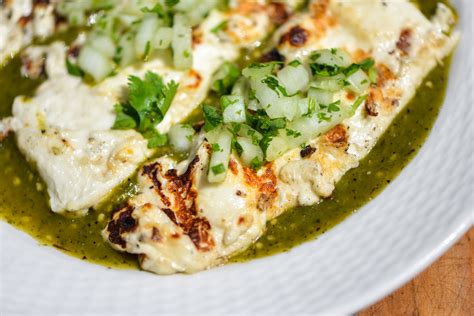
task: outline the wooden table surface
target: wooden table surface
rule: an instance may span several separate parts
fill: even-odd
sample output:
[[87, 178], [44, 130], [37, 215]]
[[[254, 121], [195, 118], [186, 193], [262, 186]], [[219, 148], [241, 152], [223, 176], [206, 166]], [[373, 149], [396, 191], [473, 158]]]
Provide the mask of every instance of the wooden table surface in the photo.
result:
[[453, 316], [474, 316], [474, 265], [473, 261], [474, 257], [474, 226], [465, 236], [442, 257], [426, 270], [410, 282], [398, 290], [381, 301], [360, 312], [357, 316], [388, 315], [399, 315], [442, 316], [446, 315]]

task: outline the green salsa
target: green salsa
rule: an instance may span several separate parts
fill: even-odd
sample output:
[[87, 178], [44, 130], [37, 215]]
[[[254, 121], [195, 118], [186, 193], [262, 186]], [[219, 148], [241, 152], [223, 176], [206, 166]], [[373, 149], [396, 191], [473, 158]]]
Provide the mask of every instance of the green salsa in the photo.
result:
[[[432, 71], [419, 89], [415, 97], [397, 117], [375, 147], [356, 169], [350, 170], [337, 185], [333, 195], [319, 204], [311, 207], [301, 207], [288, 211], [268, 224], [266, 233], [249, 249], [230, 260], [240, 262], [285, 251], [297, 245], [314, 239], [355, 212], [372, 199], [388, 184], [393, 180], [415, 155], [429, 134], [443, 101], [450, 61], [446, 60], [443, 66], [439, 66]], [[101, 231], [105, 226], [112, 208], [137, 191], [132, 177], [115, 190], [108, 202], [89, 212], [85, 217], [66, 217], [52, 212], [49, 207], [45, 185], [37, 174], [16, 147], [13, 136], [9, 136], [0, 145], [0, 218], [37, 239], [41, 245], [53, 246], [73, 256], [110, 267], [121, 268], [138, 268], [136, 256], [115, 251], [102, 239]], [[32, 94], [41, 81], [23, 78], [20, 74], [20, 58], [14, 58], [0, 70], [0, 118], [11, 115], [11, 106], [15, 96]], [[420, 1], [420, 7], [427, 16], [431, 16], [438, 1], [432, 0]]]

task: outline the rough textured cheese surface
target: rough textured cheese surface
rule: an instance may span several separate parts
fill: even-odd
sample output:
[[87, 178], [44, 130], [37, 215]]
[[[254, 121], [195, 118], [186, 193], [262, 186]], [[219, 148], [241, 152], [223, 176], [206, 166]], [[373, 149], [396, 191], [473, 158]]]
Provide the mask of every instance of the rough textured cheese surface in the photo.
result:
[[[303, 59], [316, 49], [338, 47], [346, 48], [357, 62], [370, 56], [374, 58], [379, 75], [377, 84], [371, 87], [366, 101], [355, 115], [309, 143], [317, 149], [311, 156], [302, 158], [299, 149], [293, 150], [256, 172], [242, 166], [236, 157], [232, 157], [225, 183], [212, 185], [206, 183], [205, 177], [209, 144], [204, 141], [195, 155], [183, 166], [167, 158], [161, 158], [144, 166], [139, 172], [141, 194], [129, 200], [125, 206], [116, 210], [104, 232], [104, 237], [118, 250], [138, 254], [143, 268], [157, 273], [194, 272], [220, 264], [230, 255], [245, 250], [266, 228], [261, 222], [276, 217], [286, 209], [299, 205], [311, 205], [330, 195], [336, 182], [351, 168], [357, 167], [359, 161], [370, 151], [393, 119], [410, 100], [425, 76], [455, 48], [458, 34], [447, 36], [445, 32], [453, 20], [452, 13], [441, 5], [432, 21], [427, 20], [411, 2], [403, 0], [386, 1], [376, 0], [357, 1], [339, 0], [316, 0], [309, 3], [309, 12], [298, 14], [282, 27], [275, 36], [275, 48], [290, 61], [297, 57]], [[290, 39], [296, 25], [305, 30], [303, 37], [300, 29], [296, 42]], [[169, 186], [170, 181], [190, 189], [181, 191]], [[251, 225], [244, 226], [240, 220], [235, 221], [236, 216], [252, 219], [242, 221]]]
[[[139, 165], [152, 154], [142, 136], [134, 131], [123, 131], [111, 130], [115, 119], [113, 106], [124, 98], [124, 92], [127, 88], [128, 76], [132, 74], [141, 77], [148, 71], [152, 71], [162, 76], [166, 82], [173, 80], [179, 83], [178, 91], [168, 112], [157, 128], [161, 132], [166, 132], [171, 125], [181, 121], [194, 111], [207, 95], [213, 73], [226, 61], [232, 61], [238, 58], [242, 48], [254, 45], [264, 38], [273, 26], [268, 13], [269, 7], [242, 0], [239, 5], [226, 12], [213, 12], [194, 32], [197, 38], [193, 48], [193, 66], [191, 70], [180, 71], [173, 69], [171, 54], [166, 52], [152, 56], [150, 60], [140, 65], [133, 65], [122, 70], [117, 74], [96, 85], [90, 86], [67, 74], [65, 65], [66, 47], [60, 43], [55, 43], [49, 46], [36, 48], [46, 55], [46, 71], [49, 79], [39, 87], [33, 98], [17, 97], [13, 106], [14, 125], [9, 118], [9, 125], [16, 133], [18, 146], [28, 159], [34, 163], [47, 186], [52, 210], [56, 212], [84, 212], [100, 202], [120, 183], [135, 172]], [[224, 21], [234, 24], [223, 34], [216, 34], [211, 30]], [[243, 38], [235, 34], [234, 29], [246, 26], [247, 32]]]

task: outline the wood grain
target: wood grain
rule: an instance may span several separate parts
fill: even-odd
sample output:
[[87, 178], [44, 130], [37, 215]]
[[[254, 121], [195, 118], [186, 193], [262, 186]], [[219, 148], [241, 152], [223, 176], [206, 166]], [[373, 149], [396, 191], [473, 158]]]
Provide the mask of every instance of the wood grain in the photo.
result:
[[358, 316], [387, 315], [401, 315], [440, 316], [448, 315], [459, 316], [474, 316], [474, 266], [473, 262], [474, 254], [474, 226], [463, 238], [435, 263], [413, 280], [398, 290], [381, 301], [358, 313]]

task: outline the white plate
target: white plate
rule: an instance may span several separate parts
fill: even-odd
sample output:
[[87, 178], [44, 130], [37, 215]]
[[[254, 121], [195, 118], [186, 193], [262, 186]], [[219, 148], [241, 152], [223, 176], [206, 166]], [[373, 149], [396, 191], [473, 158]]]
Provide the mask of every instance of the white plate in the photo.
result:
[[111, 270], [66, 256], [52, 248], [38, 246], [35, 240], [4, 223], [0, 224], [1, 254], [0, 313], [57, 314], [128, 314], [195, 313], [199, 314], [256, 313], [286, 314], [293, 313], [343, 314], [354, 312], [383, 297], [416, 275], [448, 249], [473, 223], [473, 105], [473, 81], [472, 38], [473, 2], [469, 0], [454, 1], [461, 16], [462, 41], [454, 59], [446, 101], [431, 135], [415, 159], [385, 191], [354, 215], [315, 241], [303, 244], [289, 252], [242, 264], [229, 265], [193, 275], [157, 276], [146, 272]]

